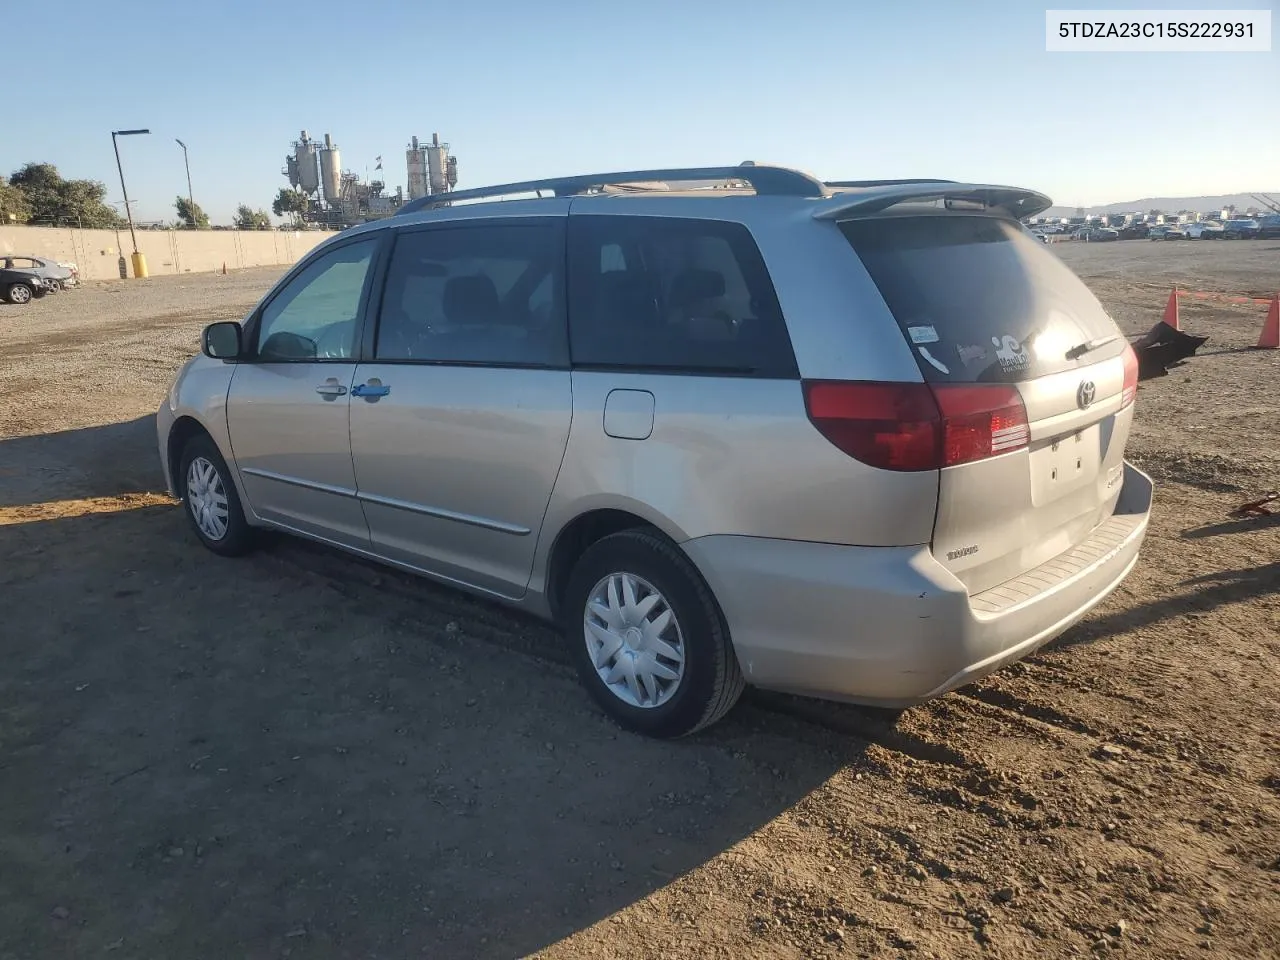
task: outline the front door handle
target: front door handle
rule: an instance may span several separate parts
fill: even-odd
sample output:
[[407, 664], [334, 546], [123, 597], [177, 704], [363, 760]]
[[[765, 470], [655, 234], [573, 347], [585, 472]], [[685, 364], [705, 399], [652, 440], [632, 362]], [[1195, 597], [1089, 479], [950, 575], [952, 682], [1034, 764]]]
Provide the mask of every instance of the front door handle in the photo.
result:
[[338, 382], [336, 378], [329, 378], [327, 381], [316, 387], [316, 392], [321, 395], [327, 400], [331, 400], [337, 397], [344, 396], [347, 392], [347, 388]]
[[391, 388], [375, 378], [366, 383], [354, 386], [351, 391], [352, 396], [365, 398], [371, 402], [390, 394]]

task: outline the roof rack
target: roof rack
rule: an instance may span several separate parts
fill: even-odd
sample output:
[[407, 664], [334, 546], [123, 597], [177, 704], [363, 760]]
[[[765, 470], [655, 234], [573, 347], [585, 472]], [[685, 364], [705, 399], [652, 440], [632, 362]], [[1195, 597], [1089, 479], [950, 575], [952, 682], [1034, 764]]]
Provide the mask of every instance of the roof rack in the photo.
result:
[[660, 169], [591, 174], [511, 183], [431, 195], [414, 200], [398, 209], [399, 216], [459, 201], [491, 198], [513, 194], [546, 191], [557, 197], [578, 194], [608, 185], [662, 181], [747, 181], [758, 195], [779, 195], [801, 197], [825, 197], [827, 193], [823, 183], [810, 175], [790, 168], [754, 164], [749, 162], [738, 166]]
[[864, 188], [906, 184], [937, 183], [954, 183], [955, 181], [932, 178], [910, 178], [908, 179], [892, 179], [849, 181], [828, 181], [824, 183], [828, 187], [853, 188]]

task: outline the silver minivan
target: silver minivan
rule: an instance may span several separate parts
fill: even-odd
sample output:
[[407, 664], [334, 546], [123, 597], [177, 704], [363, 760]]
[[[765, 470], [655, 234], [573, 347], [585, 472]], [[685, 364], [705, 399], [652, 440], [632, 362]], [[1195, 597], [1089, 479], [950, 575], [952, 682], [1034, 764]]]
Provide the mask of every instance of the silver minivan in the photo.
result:
[[896, 708], [940, 695], [1028, 654], [1088, 614], [1133, 568], [1147, 527], [1153, 484], [1124, 459], [1138, 381], [1134, 352], [1087, 287], [1020, 223], [1051, 204], [1032, 190], [939, 181], [824, 182], [786, 167], [744, 166], [589, 175], [427, 196], [390, 218], [337, 233], [293, 267], [242, 322], [212, 323], [157, 413], [159, 451], [171, 493], [185, 501], [195, 534], [216, 554], [242, 554], [263, 527], [311, 538], [553, 619], [561, 625], [586, 688], [626, 728], [665, 738], [687, 734], [724, 716], [747, 685]]

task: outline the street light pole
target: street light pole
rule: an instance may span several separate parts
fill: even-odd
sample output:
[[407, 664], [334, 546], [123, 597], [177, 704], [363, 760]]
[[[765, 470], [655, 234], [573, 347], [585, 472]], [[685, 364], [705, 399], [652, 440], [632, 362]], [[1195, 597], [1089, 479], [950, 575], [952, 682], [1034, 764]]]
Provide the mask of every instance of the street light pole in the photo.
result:
[[133, 130], [112, 131], [113, 147], [115, 153], [127, 215], [129, 221], [131, 237], [133, 243], [134, 253], [138, 252], [136, 237], [123, 174], [117, 139], [118, 136], [149, 134], [149, 129], [133, 129]]
[[198, 226], [190, 176], [188, 152], [187, 147], [182, 140], [175, 138], [175, 142], [177, 142], [183, 150], [184, 154], [184, 162], [188, 182], [189, 200], [189, 211], [191, 218], [191, 228], [195, 230]]
[[135, 277], [138, 273], [141, 256], [138, 249], [132, 216], [126, 189], [118, 146], [117, 136], [149, 134], [149, 129], [133, 129], [131, 130], [112, 131], [113, 148], [115, 152], [126, 212], [128, 219], [133, 249], [135, 272]]

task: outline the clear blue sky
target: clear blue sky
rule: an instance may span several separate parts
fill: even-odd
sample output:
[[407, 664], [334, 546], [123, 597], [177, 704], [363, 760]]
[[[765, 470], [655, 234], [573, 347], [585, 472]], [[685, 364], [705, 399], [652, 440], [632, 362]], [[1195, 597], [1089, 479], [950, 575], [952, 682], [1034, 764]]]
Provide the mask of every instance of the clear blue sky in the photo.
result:
[[[343, 166], [362, 174], [380, 153], [390, 187], [405, 183], [404, 149], [410, 137], [440, 133], [459, 160], [459, 186], [609, 169], [767, 161], [805, 168], [828, 179], [931, 176], [1035, 186], [1067, 206], [1150, 197], [1280, 189], [1280, 54], [1051, 54], [1044, 52], [1045, 9], [1067, 7], [1067, 2], [936, 2], [648, 0], [644, 3], [403, 0], [216, 0], [212, 2], [66, 0], [6, 25], [26, 29], [50, 15], [58, 26], [39, 28], [45, 43], [9, 43], [3, 63], [9, 118], [0, 141], [0, 171], [7, 174], [28, 161], [52, 161], [65, 176], [104, 180], [111, 200], [121, 199], [109, 131], [148, 126], [153, 135], [121, 140], [126, 177], [139, 219], [174, 219], [173, 198], [187, 189], [177, 137], [188, 142], [196, 200], [218, 221], [227, 222], [238, 202], [269, 208], [290, 143], [304, 127], [317, 139], [330, 132], [342, 151]], [[1265, 1], [1084, 4], [1080, 7], [1273, 8]]]

